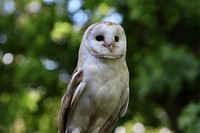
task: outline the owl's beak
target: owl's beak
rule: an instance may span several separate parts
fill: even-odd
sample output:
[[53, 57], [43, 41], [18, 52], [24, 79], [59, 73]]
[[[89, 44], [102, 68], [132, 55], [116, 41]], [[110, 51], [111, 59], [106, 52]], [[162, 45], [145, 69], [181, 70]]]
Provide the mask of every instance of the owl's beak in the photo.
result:
[[109, 44], [103, 44], [103, 46], [105, 46], [111, 53], [113, 51], [114, 47], [115, 44], [113, 43]]

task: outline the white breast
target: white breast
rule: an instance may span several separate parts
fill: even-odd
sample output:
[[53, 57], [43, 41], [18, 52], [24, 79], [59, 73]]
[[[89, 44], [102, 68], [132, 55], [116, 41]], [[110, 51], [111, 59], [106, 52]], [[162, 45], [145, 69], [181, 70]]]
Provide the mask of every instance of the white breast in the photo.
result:
[[[85, 88], [80, 97], [79, 100], [75, 106], [74, 113], [71, 120], [75, 122], [76, 121], [83, 130], [86, 130], [89, 126], [89, 130], [93, 131], [96, 130], [100, 129], [105, 123], [115, 110], [118, 104], [122, 94], [125, 90], [126, 89], [128, 89], [127, 82], [128, 76], [127, 78], [127, 73], [124, 73], [124, 69], [126, 72], [126, 68], [125, 70], [122, 65], [120, 66], [121, 63], [113, 65], [102, 64], [98, 64], [93, 62], [94, 63], [88, 63], [91, 65], [84, 66], [84, 64], [81, 68], [83, 69], [83, 79], [86, 84]], [[90, 123], [91, 121], [92, 119], [92, 123]]]
[[119, 71], [119, 69], [118, 68], [116, 72], [114, 67], [112, 68], [100, 65], [101, 66], [94, 64], [89, 65], [91, 66], [87, 66], [87, 68], [84, 73], [86, 82], [86, 87], [85, 91], [86, 97], [88, 97], [90, 100], [91, 106], [95, 108], [94, 110], [98, 111], [98, 115], [101, 116], [101, 115], [105, 116], [105, 114], [111, 115], [110, 114], [113, 112], [117, 105], [121, 96], [123, 90], [126, 89], [125, 84], [123, 84], [123, 76]]

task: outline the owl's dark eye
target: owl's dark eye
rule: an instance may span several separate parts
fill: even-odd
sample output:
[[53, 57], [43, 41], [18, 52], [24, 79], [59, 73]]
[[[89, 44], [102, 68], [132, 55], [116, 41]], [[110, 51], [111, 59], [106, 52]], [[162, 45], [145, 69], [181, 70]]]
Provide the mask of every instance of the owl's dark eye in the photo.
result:
[[119, 41], [119, 37], [117, 36], [115, 36], [115, 42], [118, 42]]
[[101, 35], [97, 35], [99, 36], [96, 36], [96, 40], [99, 41], [103, 41], [104, 39], [105, 38]]

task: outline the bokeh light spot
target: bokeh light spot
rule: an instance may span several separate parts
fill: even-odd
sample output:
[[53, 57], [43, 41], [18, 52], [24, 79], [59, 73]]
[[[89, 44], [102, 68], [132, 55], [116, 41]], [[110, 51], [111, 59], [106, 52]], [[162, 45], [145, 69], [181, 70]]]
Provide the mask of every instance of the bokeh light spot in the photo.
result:
[[68, 12], [73, 13], [74, 13], [79, 10], [82, 5], [82, 1], [80, 0], [70, 0], [68, 3], [67, 8]]
[[27, 7], [26, 7], [29, 13], [36, 13], [40, 11], [41, 9], [41, 3], [38, 1], [30, 1], [32, 2], [28, 3]]
[[107, 16], [104, 18], [103, 17], [103, 21], [109, 21], [114, 22], [120, 24], [122, 23], [123, 19], [122, 15], [116, 12], [112, 14]]
[[0, 34], [0, 44], [3, 44], [7, 42], [7, 35], [5, 34]]
[[123, 126], [118, 126], [115, 130], [115, 132], [113, 133], [126, 133], [126, 128]]
[[49, 5], [55, 2], [55, 0], [43, 0], [44, 3]]
[[75, 24], [81, 26], [85, 24], [88, 20], [88, 16], [84, 11], [80, 10], [78, 12], [73, 15], [72, 19]]
[[7, 15], [12, 14], [15, 10], [16, 9], [15, 2], [12, 0], [6, 0], [3, 5], [3, 12]]
[[3, 63], [7, 65], [12, 63], [14, 58], [13, 54], [9, 53], [8, 53], [4, 54], [4, 55], [2, 59]]
[[44, 67], [48, 70], [54, 70], [58, 67], [58, 63], [52, 60], [42, 57], [41, 60], [42, 63]]
[[139, 122], [136, 122], [133, 126], [133, 133], [145, 133], [145, 128], [143, 124]]
[[159, 132], [160, 133], [173, 133], [167, 128], [161, 128]]
[[64, 70], [61, 70], [59, 73], [59, 80], [60, 82], [65, 84], [68, 83], [69, 79], [70, 79], [70, 75]]

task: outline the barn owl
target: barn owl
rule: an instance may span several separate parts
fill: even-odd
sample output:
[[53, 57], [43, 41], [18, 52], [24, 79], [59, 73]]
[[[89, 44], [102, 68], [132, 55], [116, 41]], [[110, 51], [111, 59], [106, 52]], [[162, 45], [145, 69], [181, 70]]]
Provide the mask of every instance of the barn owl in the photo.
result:
[[127, 110], [129, 99], [129, 74], [125, 58], [126, 54], [126, 37], [123, 28], [118, 24], [111, 22], [99, 22], [90, 26], [85, 32], [83, 36], [81, 44], [79, 49], [79, 53], [77, 66], [73, 74], [69, 83], [66, 91], [62, 99], [61, 107], [59, 117], [59, 133], [111, 133], [119, 117], [123, 117]]

